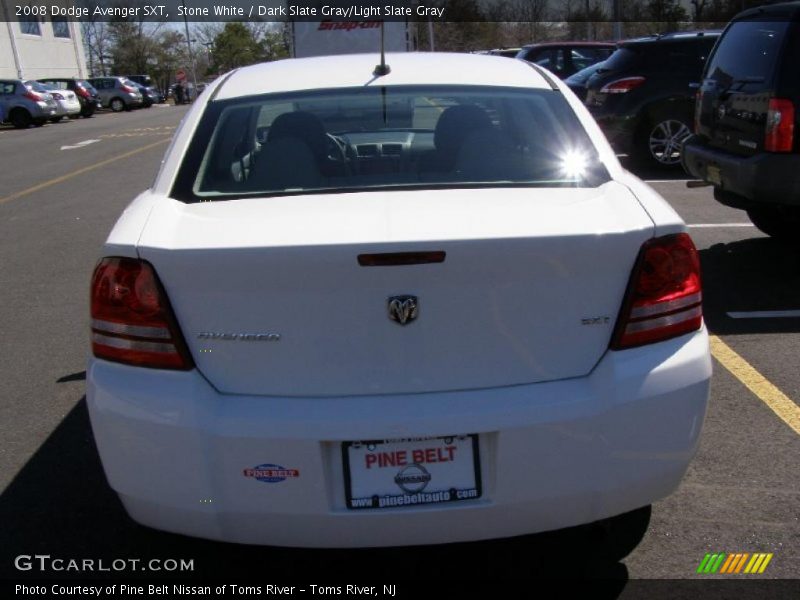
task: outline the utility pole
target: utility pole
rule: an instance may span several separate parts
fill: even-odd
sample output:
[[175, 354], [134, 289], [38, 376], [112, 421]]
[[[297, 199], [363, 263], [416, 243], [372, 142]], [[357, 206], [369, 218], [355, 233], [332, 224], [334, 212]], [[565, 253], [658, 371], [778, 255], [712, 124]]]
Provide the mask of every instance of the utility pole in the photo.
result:
[[590, 5], [590, 0], [585, 0], [585, 13], [584, 13], [586, 25], [586, 41], [590, 41], [592, 36], [591, 35], [592, 30], [591, 23], [589, 19]]
[[197, 96], [197, 83], [195, 61], [191, 43], [191, 38], [189, 33], [188, 22], [186, 11], [185, 0], [181, 0], [183, 8], [183, 13], [185, 28], [185, 32], [190, 62], [194, 94], [195, 99]]
[[621, 0], [613, 0], [612, 10], [613, 28], [613, 37], [614, 41], [618, 41], [622, 39], [623, 35], [622, 31], [621, 12], [621, 8], [620, 6]]

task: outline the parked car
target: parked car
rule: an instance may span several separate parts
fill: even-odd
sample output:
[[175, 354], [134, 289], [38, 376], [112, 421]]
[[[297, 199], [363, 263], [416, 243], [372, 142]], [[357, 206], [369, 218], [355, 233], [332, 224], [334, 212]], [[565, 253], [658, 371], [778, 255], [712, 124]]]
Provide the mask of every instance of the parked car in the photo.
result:
[[773, 237], [797, 240], [800, 228], [800, 76], [800, 2], [758, 7], [741, 13], [728, 24], [704, 71], [695, 112], [695, 135], [687, 140], [684, 147], [683, 163], [687, 172], [714, 185], [714, 197], [723, 204], [745, 210], [752, 221], [760, 230]]
[[127, 78], [134, 82], [138, 83], [147, 87], [155, 87], [155, 83], [152, 77], [148, 75], [143, 75], [128, 75]]
[[54, 123], [61, 121], [63, 117], [75, 117], [79, 115], [81, 111], [81, 107], [79, 102], [75, 93], [68, 90], [63, 90], [59, 88], [45, 84], [41, 82], [33, 80], [29, 80], [24, 83], [35, 91], [42, 93], [49, 93], [56, 102], [58, 109], [56, 115], [49, 120]]
[[160, 100], [159, 95], [156, 89], [131, 81], [141, 94], [143, 99], [142, 106], [144, 108], [150, 108], [154, 104], [159, 103]]
[[499, 48], [485, 51], [486, 54], [493, 55], [502, 56], [510, 58], [515, 58], [521, 49], [522, 48], [516, 47], [510, 48]]
[[132, 518], [151, 527], [232, 542], [298, 546], [371, 546], [424, 544], [509, 536], [601, 521], [609, 525], [611, 545], [619, 529], [647, 523], [648, 505], [676, 490], [697, 447], [708, 399], [711, 363], [702, 315], [699, 256], [680, 218], [656, 192], [623, 168], [583, 105], [546, 71], [519, 61], [477, 54], [387, 54], [390, 75], [375, 75], [375, 56], [364, 54], [284, 60], [241, 68], [215, 81], [188, 112], [152, 188], [139, 195], [115, 223], [91, 282], [92, 357], [87, 368], [87, 403], [105, 474]]
[[128, 79], [147, 88], [148, 92], [153, 103], [161, 103], [166, 102], [166, 95], [156, 84], [152, 77], [148, 75], [129, 75]]
[[96, 89], [86, 80], [71, 78], [44, 78], [38, 80], [49, 86], [64, 90], [68, 90], [74, 92], [80, 104], [80, 115], [86, 118], [93, 116], [97, 109], [101, 108], [101, 101]]
[[0, 101], [5, 117], [15, 128], [27, 128], [32, 124], [38, 127], [44, 125], [48, 119], [55, 117], [58, 113], [58, 106], [52, 96], [46, 92], [38, 92], [21, 80], [15, 79], [0, 80]]
[[655, 167], [678, 168], [682, 144], [691, 133], [694, 98], [706, 59], [719, 36], [720, 31], [701, 31], [658, 35], [624, 42], [594, 75], [587, 82], [588, 93], [585, 102], [608, 138], [613, 147], [645, 165]]
[[586, 96], [588, 91], [586, 86], [591, 76], [601, 69], [605, 63], [605, 61], [601, 61], [601, 62], [591, 65], [571, 75], [564, 80], [565, 84], [576, 94], [581, 101], [585, 101]]
[[111, 77], [104, 77], [92, 78], [88, 80], [96, 89], [101, 99], [102, 107], [109, 108], [114, 112], [118, 112], [142, 106], [144, 101], [143, 97], [135, 83], [124, 77], [116, 76]]
[[591, 65], [606, 59], [613, 53], [617, 46], [615, 42], [550, 42], [523, 46], [515, 57], [543, 66], [559, 77], [563, 79]]

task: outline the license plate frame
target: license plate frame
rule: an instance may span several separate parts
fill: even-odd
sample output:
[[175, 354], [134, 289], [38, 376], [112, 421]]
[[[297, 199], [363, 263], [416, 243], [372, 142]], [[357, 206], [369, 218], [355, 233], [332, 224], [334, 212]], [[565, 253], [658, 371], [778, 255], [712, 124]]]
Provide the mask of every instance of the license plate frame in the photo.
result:
[[[387, 440], [348, 441], [341, 443], [346, 508], [350, 510], [379, 510], [456, 503], [481, 498], [483, 494], [480, 461], [479, 434], [459, 434], [459, 435]], [[370, 467], [360, 466], [352, 461], [364, 460], [364, 464], [370, 463], [367, 454], [373, 454], [373, 465], [382, 455], [388, 464], [380, 465], [381, 471], [367, 472]], [[446, 463], [457, 463], [455, 467], [439, 466]], [[421, 463], [414, 459], [426, 457]], [[395, 463], [391, 462], [387, 457], [394, 457]]]

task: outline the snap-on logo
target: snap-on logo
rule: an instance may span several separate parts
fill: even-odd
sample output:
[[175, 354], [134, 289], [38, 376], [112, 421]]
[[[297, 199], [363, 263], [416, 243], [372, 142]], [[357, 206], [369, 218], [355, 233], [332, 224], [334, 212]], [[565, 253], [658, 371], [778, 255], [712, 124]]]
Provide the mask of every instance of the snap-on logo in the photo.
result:
[[289, 478], [294, 478], [299, 477], [299, 470], [295, 469], [288, 469], [276, 464], [262, 464], [255, 467], [244, 469], [243, 473], [245, 477], [252, 477], [259, 481], [267, 483], [274, 483], [281, 482]]

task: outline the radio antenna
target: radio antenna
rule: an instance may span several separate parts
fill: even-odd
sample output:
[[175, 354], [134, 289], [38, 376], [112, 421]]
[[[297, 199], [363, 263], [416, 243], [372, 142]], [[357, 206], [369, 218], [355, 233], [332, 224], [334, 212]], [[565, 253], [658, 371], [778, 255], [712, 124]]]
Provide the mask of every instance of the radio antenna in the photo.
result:
[[385, 59], [385, 43], [384, 22], [385, 21], [381, 20], [381, 33], [380, 64], [376, 65], [376, 66], [373, 72], [374, 76], [378, 77], [387, 75], [391, 70], [390, 66], [386, 64]]

